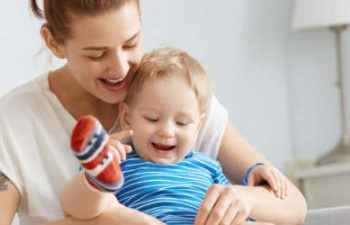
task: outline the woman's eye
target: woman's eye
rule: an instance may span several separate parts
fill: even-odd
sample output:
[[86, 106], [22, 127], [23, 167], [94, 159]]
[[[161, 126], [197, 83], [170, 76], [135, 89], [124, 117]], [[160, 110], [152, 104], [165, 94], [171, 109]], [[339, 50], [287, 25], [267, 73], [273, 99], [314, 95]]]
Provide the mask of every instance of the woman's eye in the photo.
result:
[[89, 59], [95, 61], [99, 60], [103, 58], [105, 54], [101, 54], [101, 55], [92, 56], [88, 56]]
[[136, 47], [137, 46], [137, 42], [133, 43], [132, 43], [125, 45], [124, 44], [124, 49], [131, 49]]

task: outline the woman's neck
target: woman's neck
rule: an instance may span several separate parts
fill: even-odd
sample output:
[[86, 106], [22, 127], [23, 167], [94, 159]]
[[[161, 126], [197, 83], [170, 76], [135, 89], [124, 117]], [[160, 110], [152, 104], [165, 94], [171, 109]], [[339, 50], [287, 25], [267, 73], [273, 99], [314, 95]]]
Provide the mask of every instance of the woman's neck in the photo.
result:
[[89, 93], [79, 86], [79, 85], [72, 76], [66, 66], [54, 71], [49, 73], [49, 88], [57, 97], [66, 110], [77, 120], [84, 115], [92, 115], [99, 119], [102, 124], [106, 130], [111, 129], [115, 122], [118, 116], [118, 104], [112, 104], [106, 103], [97, 98]]

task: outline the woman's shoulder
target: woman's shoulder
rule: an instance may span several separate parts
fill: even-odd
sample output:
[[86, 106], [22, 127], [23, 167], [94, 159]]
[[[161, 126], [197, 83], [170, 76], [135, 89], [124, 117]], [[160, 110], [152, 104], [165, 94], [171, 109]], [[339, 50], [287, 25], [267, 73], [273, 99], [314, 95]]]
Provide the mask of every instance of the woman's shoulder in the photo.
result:
[[47, 82], [47, 78], [46, 74], [41, 76], [33, 79], [32, 80], [18, 86], [0, 98], [0, 122], [9, 121], [27, 119], [32, 115], [39, 115], [49, 109], [43, 109], [48, 105], [44, 102], [48, 102], [48, 98], [47, 93], [45, 95], [45, 86], [44, 82]]
[[39, 103], [45, 98], [44, 91], [43, 83], [47, 77], [46, 75], [42, 75], [18, 86], [0, 98], [0, 108], [2, 109], [0, 113], [0, 118], [7, 114], [11, 115], [16, 114], [21, 114], [25, 113], [28, 108], [32, 108], [37, 106], [37, 103]]
[[228, 112], [224, 106], [219, 102], [215, 96], [212, 96], [210, 104], [206, 114], [205, 122], [202, 126], [195, 145], [194, 148], [199, 150], [200, 152], [204, 152], [210, 155], [211, 158], [216, 159], [217, 157], [222, 138], [228, 121]]

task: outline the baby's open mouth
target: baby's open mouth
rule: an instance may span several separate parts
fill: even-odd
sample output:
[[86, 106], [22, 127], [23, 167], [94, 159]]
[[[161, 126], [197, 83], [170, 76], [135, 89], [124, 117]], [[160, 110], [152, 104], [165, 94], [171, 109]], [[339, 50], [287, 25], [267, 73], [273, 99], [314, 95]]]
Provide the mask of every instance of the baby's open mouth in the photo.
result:
[[155, 149], [165, 151], [170, 151], [175, 149], [176, 147], [176, 145], [166, 145], [154, 143], [152, 143], [152, 145]]

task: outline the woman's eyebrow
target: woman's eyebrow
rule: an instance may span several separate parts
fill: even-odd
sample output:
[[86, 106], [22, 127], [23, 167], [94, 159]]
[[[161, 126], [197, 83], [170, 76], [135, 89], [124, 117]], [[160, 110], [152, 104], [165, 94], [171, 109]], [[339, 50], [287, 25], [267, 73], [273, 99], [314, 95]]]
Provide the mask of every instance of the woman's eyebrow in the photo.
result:
[[81, 50], [83, 51], [101, 51], [107, 49], [107, 47], [86, 47]]
[[139, 36], [139, 35], [141, 32], [141, 30], [138, 30], [133, 36], [125, 41], [125, 43], [127, 43], [133, 40], [138, 36]]
[[[92, 46], [90, 47], [86, 47], [81, 50], [86, 51], [101, 51], [107, 49], [107, 47], [102, 46], [100, 47], [96, 46]], [[141, 31], [140, 29], [139, 31], [138, 31], [131, 37], [124, 42], [126, 43], [131, 42], [133, 40], [138, 36], [140, 35]]]

